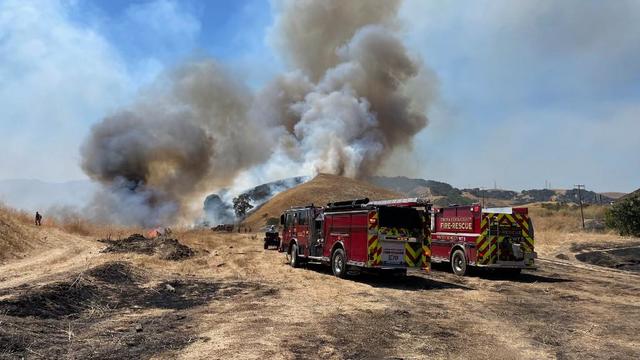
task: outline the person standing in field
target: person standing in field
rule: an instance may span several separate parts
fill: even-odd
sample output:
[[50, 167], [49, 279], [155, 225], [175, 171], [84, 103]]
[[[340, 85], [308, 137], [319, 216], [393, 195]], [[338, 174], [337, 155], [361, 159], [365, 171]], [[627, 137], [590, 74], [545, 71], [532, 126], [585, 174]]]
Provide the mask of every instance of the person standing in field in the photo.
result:
[[36, 210], [35, 221], [35, 225], [37, 226], [41, 226], [42, 215], [37, 211]]

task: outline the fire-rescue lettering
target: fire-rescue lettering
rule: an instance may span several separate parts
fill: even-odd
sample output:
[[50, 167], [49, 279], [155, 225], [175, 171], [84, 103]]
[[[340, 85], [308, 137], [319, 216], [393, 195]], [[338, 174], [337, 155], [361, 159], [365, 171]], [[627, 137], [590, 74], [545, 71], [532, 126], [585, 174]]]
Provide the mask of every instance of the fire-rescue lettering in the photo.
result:
[[472, 217], [451, 217], [447, 218], [441, 218], [441, 230], [472, 230]]

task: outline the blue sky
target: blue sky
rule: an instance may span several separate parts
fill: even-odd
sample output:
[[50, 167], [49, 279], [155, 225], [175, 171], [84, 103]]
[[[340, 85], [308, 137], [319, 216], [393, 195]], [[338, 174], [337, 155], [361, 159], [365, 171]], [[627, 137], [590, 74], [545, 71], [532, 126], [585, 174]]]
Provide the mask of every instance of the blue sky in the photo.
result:
[[[413, 0], [404, 2], [401, 12], [403, 38], [410, 49], [438, 76], [439, 102], [429, 111], [430, 125], [417, 136], [412, 152], [396, 156], [395, 162], [421, 165], [400, 167], [403, 175], [447, 181], [457, 186], [497, 186], [517, 190], [542, 187], [547, 180], [553, 187], [566, 188], [580, 182], [597, 191], [632, 191], [640, 186], [640, 25], [640, 3], [636, 1], [439, 1]], [[78, 148], [92, 124], [126, 104], [163, 70], [193, 56], [214, 56], [256, 90], [287, 66], [268, 42], [275, 9], [269, 1], [172, 1], [26, 1], [0, 0], [0, 131], [5, 135], [0, 150], [0, 178], [34, 178], [58, 182], [85, 177], [78, 165]], [[399, 167], [391, 164], [381, 171], [389, 176], [397, 173]]]

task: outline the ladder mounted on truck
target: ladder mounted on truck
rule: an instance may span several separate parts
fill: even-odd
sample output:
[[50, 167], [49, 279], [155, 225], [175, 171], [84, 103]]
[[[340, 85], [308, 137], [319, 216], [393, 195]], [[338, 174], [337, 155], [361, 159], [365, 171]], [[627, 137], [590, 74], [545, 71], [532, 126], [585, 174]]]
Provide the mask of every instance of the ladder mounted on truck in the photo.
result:
[[369, 204], [375, 205], [394, 206], [413, 207], [422, 206], [426, 205], [430, 203], [428, 199], [415, 197], [416, 198], [403, 198], [397, 199], [381, 200], [369, 202]]

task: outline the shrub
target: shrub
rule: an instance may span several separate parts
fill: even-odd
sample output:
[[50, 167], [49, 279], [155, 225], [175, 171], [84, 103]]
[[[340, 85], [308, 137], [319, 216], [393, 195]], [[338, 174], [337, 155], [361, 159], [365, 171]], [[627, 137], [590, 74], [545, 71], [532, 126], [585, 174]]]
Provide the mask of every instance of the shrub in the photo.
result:
[[607, 211], [605, 219], [607, 226], [616, 230], [622, 235], [640, 236], [640, 196], [634, 196], [617, 202]]

